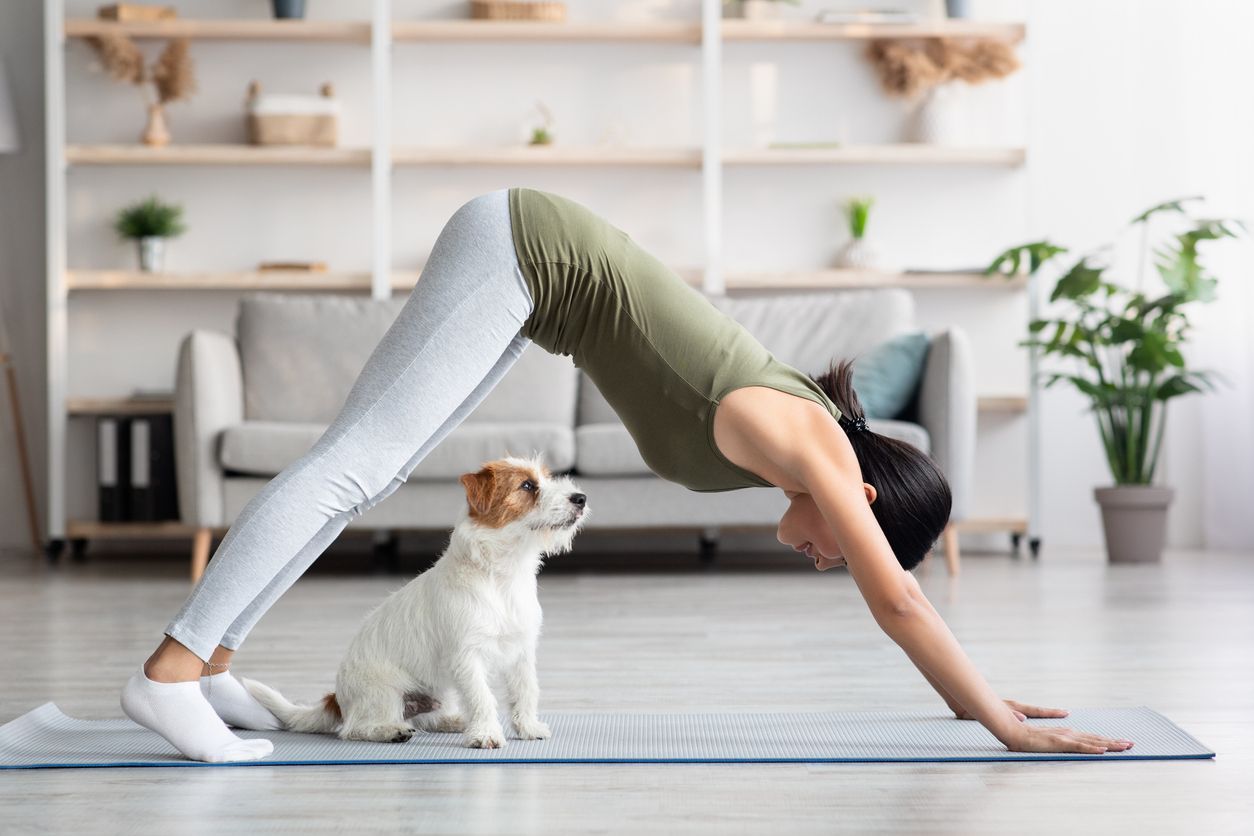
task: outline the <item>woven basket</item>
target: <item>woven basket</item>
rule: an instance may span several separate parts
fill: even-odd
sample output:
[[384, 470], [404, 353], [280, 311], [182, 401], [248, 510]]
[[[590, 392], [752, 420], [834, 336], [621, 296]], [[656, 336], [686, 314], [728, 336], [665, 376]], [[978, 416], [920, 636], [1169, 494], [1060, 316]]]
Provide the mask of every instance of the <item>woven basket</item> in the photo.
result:
[[510, 20], [564, 21], [566, 17], [566, 5], [561, 2], [549, 2], [545, 0], [471, 0], [471, 15], [473, 19]]

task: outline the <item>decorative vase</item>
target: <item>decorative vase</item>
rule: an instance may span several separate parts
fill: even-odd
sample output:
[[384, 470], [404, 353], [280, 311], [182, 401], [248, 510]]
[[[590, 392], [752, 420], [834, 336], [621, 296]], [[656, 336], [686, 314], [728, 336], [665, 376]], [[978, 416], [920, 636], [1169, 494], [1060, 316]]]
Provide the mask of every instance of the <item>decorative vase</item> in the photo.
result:
[[837, 256], [837, 266], [842, 269], [859, 270], [875, 270], [880, 262], [878, 254], [865, 238], [854, 238], [844, 245]]
[[770, 20], [779, 18], [779, 3], [774, 0], [742, 0], [741, 7], [742, 18], [750, 20]]
[[970, 5], [969, 0], [945, 0], [946, 13], [949, 18], [955, 19], [966, 18], [970, 17]]
[[276, 19], [300, 19], [304, 17], [305, 9], [305, 4], [304, 0], [272, 0], [273, 14]]
[[965, 144], [964, 126], [961, 113], [958, 107], [959, 92], [953, 83], [935, 85], [926, 93], [913, 113], [908, 138], [910, 142], [947, 146], [960, 146]]
[[1112, 563], [1147, 563], [1160, 561], [1165, 542], [1167, 512], [1174, 495], [1172, 488], [1149, 485], [1120, 485], [1115, 487], [1096, 488], [1094, 494], [1101, 508], [1108, 561]]
[[160, 236], [147, 236], [138, 239], [139, 261], [141, 272], [152, 273], [164, 272], [165, 238]]
[[163, 107], [159, 104], [150, 104], [148, 108], [148, 121], [141, 138], [143, 144], [155, 147], [163, 147], [170, 142], [171, 136], [166, 124]]

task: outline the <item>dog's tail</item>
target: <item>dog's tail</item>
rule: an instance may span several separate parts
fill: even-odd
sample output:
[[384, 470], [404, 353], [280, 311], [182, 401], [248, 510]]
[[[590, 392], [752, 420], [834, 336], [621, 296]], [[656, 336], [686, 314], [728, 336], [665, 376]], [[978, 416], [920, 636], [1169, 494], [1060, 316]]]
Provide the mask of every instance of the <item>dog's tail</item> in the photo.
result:
[[243, 684], [250, 694], [276, 717], [280, 720], [286, 730], [307, 733], [330, 733], [335, 731], [342, 722], [342, 714], [334, 693], [326, 695], [318, 704], [311, 706], [301, 706], [292, 703], [276, 690], [258, 681], [241, 678]]

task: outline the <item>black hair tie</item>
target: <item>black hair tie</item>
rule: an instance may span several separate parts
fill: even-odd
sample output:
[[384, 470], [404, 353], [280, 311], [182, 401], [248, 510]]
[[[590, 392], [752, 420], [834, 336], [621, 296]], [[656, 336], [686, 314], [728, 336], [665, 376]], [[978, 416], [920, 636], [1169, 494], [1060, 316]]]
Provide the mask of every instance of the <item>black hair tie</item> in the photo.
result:
[[846, 416], [842, 415], [839, 421], [841, 425], [848, 432], [868, 432], [868, 427], [865, 418], [861, 416], [854, 419], [850, 419]]

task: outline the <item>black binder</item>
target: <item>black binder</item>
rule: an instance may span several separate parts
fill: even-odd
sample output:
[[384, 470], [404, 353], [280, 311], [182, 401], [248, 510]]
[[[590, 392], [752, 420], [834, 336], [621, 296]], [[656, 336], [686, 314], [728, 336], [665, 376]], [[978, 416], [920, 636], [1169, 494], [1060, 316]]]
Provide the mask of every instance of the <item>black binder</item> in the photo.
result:
[[130, 519], [137, 521], [154, 521], [175, 520], [179, 518], [174, 460], [173, 416], [169, 413], [134, 416], [130, 421]]
[[98, 518], [102, 521], [112, 522], [129, 520], [130, 469], [131, 463], [129, 418], [117, 416], [100, 416], [97, 421], [98, 438], [97, 453], [97, 472], [99, 507]]

